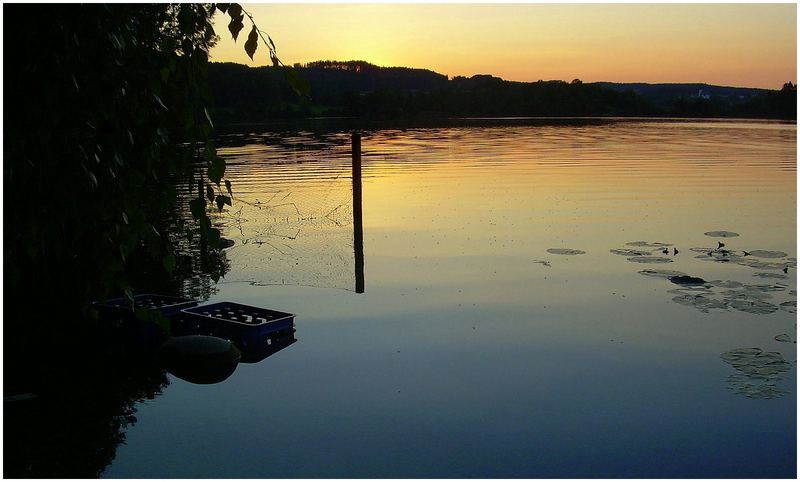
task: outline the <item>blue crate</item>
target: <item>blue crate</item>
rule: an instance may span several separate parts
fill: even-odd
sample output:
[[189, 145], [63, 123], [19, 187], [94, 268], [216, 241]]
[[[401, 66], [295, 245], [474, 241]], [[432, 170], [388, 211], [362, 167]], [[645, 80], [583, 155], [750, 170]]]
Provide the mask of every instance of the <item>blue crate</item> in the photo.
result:
[[[93, 303], [98, 311], [105, 328], [114, 336], [121, 336], [128, 342], [141, 347], [156, 347], [166, 338], [167, 334], [163, 332], [161, 328], [152, 323], [146, 322], [137, 318], [131, 307], [130, 300], [126, 298], [115, 298], [109, 300]], [[152, 294], [141, 294], [133, 297], [135, 308], [142, 308], [157, 311], [167, 317], [171, 317], [178, 313], [181, 309], [196, 306], [198, 302], [185, 298]]]
[[[157, 310], [162, 314], [166, 316], [170, 316], [185, 308], [189, 308], [198, 304], [198, 302], [191, 299], [171, 296], [152, 294], [140, 294], [133, 297], [135, 308], [141, 308]], [[117, 315], [121, 317], [133, 316], [129, 298], [120, 297], [101, 302], [95, 302], [94, 305], [102, 314], [110, 316]]]
[[293, 330], [289, 331], [279, 331], [269, 335], [265, 340], [261, 340], [260, 344], [252, 344], [246, 348], [241, 350], [242, 356], [240, 362], [249, 364], [258, 363], [298, 341], [297, 340]]
[[261, 346], [269, 338], [292, 332], [294, 328], [294, 314], [229, 302], [222, 302], [183, 309], [176, 315], [172, 330], [181, 333], [207, 334], [228, 339], [235, 343], [242, 349], [246, 350], [252, 347]]

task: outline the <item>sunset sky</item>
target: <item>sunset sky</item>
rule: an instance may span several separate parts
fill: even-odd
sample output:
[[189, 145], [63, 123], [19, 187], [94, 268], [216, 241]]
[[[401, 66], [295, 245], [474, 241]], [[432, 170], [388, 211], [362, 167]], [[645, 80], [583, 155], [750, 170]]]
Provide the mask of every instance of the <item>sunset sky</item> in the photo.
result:
[[[365, 60], [378, 65], [426, 68], [449, 75], [493, 74], [510, 80], [527, 81], [580, 78], [585, 81], [652, 82], [704, 82], [724, 85], [778, 88], [786, 81], [796, 81], [796, 7], [792, 4], [402, 4], [242, 4], [254, 16], [261, 29], [269, 33], [277, 45], [279, 57], [287, 64], [317, 60]], [[242, 50], [250, 27], [248, 19], [236, 45], [227, 30], [227, 17], [217, 14], [215, 27], [222, 40], [212, 52], [212, 60], [261, 65], [269, 63], [266, 49], [261, 45], [252, 62]]]

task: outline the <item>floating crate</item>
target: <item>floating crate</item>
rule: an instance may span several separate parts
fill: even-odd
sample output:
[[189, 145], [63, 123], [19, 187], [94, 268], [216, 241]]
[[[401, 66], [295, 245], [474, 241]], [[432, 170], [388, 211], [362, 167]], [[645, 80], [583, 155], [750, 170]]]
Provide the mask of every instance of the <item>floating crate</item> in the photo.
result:
[[[155, 348], [169, 335], [158, 326], [153, 323], [140, 320], [136, 316], [128, 298], [115, 298], [102, 302], [95, 302], [94, 305], [98, 311], [105, 328], [111, 336], [121, 337], [128, 343], [143, 348]], [[134, 307], [156, 311], [167, 317], [172, 317], [182, 309], [196, 306], [198, 302], [185, 298], [152, 294], [141, 294], [133, 297]]]
[[284, 331], [269, 335], [265, 340], [261, 340], [259, 344], [254, 344], [246, 348], [241, 350], [242, 356], [241, 363], [257, 363], [289, 346], [297, 341], [294, 334], [294, 330], [287, 332]]
[[286, 333], [292, 333], [294, 326], [294, 314], [229, 302], [223, 302], [181, 309], [175, 318], [176, 322], [172, 327], [183, 333], [191, 333], [206, 334], [226, 338], [232, 341], [244, 350], [264, 344], [268, 338], [273, 338]]
[[[198, 302], [191, 299], [171, 296], [152, 294], [142, 294], [133, 296], [134, 307], [155, 310], [166, 316], [170, 316], [185, 308], [189, 308], [198, 304]], [[129, 299], [124, 297], [111, 299], [104, 302], [94, 302], [95, 306], [101, 311], [101, 314], [118, 314], [122, 316], [133, 315]]]

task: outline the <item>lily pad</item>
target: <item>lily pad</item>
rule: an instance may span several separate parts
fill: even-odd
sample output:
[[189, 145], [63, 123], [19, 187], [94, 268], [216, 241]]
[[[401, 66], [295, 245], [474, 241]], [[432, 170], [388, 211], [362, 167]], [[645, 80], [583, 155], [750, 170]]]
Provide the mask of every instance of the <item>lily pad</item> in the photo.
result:
[[772, 304], [758, 299], [733, 299], [728, 302], [729, 306], [739, 311], [754, 314], [769, 314], [779, 310], [778, 306]]
[[668, 279], [675, 276], [685, 276], [685, 273], [679, 271], [669, 270], [664, 270], [645, 269], [637, 272], [643, 275], [652, 277]]
[[740, 300], [744, 301], [769, 299], [773, 297], [768, 293], [760, 291], [754, 290], [747, 290], [743, 288], [739, 290], [727, 290], [721, 293], [725, 298], [727, 300]]
[[740, 394], [752, 399], [772, 399], [781, 397], [791, 392], [779, 387], [775, 383], [769, 382], [761, 382], [757, 380], [753, 380], [743, 374], [735, 374], [728, 377], [728, 388]]
[[682, 275], [678, 276], [675, 276], [668, 279], [673, 283], [681, 285], [703, 285], [707, 283], [704, 279], [697, 277], [690, 276], [686, 275]]
[[753, 250], [748, 252], [752, 256], [762, 258], [782, 258], [787, 256], [787, 253], [779, 251], [759, 250]]
[[579, 255], [587, 253], [582, 250], [575, 249], [561, 248], [551, 248], [546, 251], [551, 254], [562, 255]]
[[756, 269], [776, 270], [780, 270], [784, 268], [787, 264], [786, 263], [774, 262], [760, 261], [755, 259], [743, 258], [738, 260], [737, 258], [736, 263], [740, 265], [750, 267]]
[[756, 273], [752, 275], [755, 277], [773, 279], [787, 279], [788, 277], [787, 275], [780, 273], [775, 273], [759, 272], [761, 273]]
[[766, 380], [773, 379], [791, 368], [791, 364], [785, 360], [783, 356], [778, 352], [765, 352], [759, 348], [738, 348], [721, 354], [720, 357], [738, 371], [743, 373], [753, 378]]
[[743, 284], [737, 281], [729, 280], [714, 280], [709, 282], [711, 285], [723, 288], [739, 288], [743, 286]]
[[674, 261], [669, 258], [660, 257], [644, 256], [640, 256], [636, 257], [627, 258], [627, 261], [639, 263], [653, 264], [664, 263], [670, 263]]
[[660, 248], [673, 246], [672, 244], [666, 243], [657, 242], [637, 241], [629, 242], [625, 245], [632, 246], [641, 247]]
[[764, 293], [771, 292], [778, 292], [785, 291], [787, 287], [776, 284], [772, 285], [756, 284], [745, 284], [743, 289], [750, 291], [756, 291]]
[[609, 251], [613, 254], [623, 256], [649, 256], [652, 252], [632, 249], [622, 249], [612, 249]]
[[707, 236], [724, 238], [737, 237], [739, 236], [739, 234], [734, 232], [722, 230], [718, 231], [711, 231], [703, 233]]
[[693, 307], [705, 313], [708, 313], [710, 309], [720, 309], [724, 310], [727, 309], [726, 304], [718, 300], [706, 296], [700, 295], [685, 294], [672, 298], [672, 301], [685, 306]]
[[780, 309], [789, 313], [796, 313], [797, 311], [797, 304], [796, 300], [791, 300], [793, 301], [788, 301], [780, 303], [779, 308], [780, 306]]

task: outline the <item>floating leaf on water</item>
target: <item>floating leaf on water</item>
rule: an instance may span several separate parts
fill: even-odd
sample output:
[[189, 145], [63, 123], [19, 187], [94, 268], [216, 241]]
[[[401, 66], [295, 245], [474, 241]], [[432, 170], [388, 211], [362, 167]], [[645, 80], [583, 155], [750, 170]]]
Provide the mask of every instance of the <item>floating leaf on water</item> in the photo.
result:
[[632, 246], [641, 247], [660, 248], [673, 246], [672, 244], [657, 242], [637, 241], [629, 242], [625, 245]]
[[714, 292], [703, 286], [684, 286], [686, 287], [672, 289], [667, 291], [668, 293], [678, 295], [682, 295], [689, 294], [694, 296], [699, 294], [704, 295], [713, 296]]
[[708, 313], [710, 309], [721, 309], [723, 310], [727, 309], [726, 304], [718, 300], [701, 295], [686, 294], [674, 297], [673, 296], [672, 301], [685, 306], [693, 307], [705, 313]]
[[753, 250], [748, 252], [752, 256], [762, 258], [782, 258], [787, 256], [787, 253], [779, 251], [759, 250]]
[[686, 274], [680, 271], [668, 270], [663, 270], [645, 269], [638, 271], [638, 273], [647, 276], [668, 279], [675, 276], [682, 276]]
[[755, 291], [764, 293], [769, 292], [776, 292], [785, 291], [786, 287], [776, 284], [772, 285], [756, 284], [745, 284], [743, 289], [750, 291]]
[[738, 237], [739, 235], [740, 234], [734, 232], [721, 230], [722, 231], [711, 231], [703, 233], [707, 236], [714, 237], [728, 238], [733, 237]]
[[673, 283], [681, 285], [703, 285], [707, 283], [704, 279], [687, 275], [681, 275], [668, 278]]
[[727, 290], [721, 293], [725, 298], [727, 300], [742, 300], [746, 301], [751, 300], [758, 300], [769, 299], [773, 296], [764, 292], [753, 290], [745, 290], [744, 288], [740, 290]]
[[780, 273], [770, 273], [762, 272], [760, 273], [756, 273], [752, 275], [755, 277], [763, 278], [776, 279], [787, 279], [788, 277], [787, 275]]
[[786, 361], [780, 353], [776, 352], [762, 352], [754, 355], [741, 357], [734, 360], [727, 360], [735, 369], [752, 377], [766, 380], [773, 379], [778, 375], [787, 371], [791, 368], [791, 364]]
[[551, 248], [546, 251], [551, 254], [562, 255], [579, 255], [587, 253], [583, 250], [564, 248]]
[[724, 263], [732, 263], [730, 262], [738, 263], [743, 258], [740, 256], [729, 252], [712, 251], [712, 252], [695, 256], [695, 258], [704, 261], [710, 261]]
[[652, 252], [639, 250], [629, 249], [612, 249], [609, 251], [613, 254], [623, 256], [649, 256]]
[[735, 374], [728, 377], [728, 388], [740, 394], [752, 399], [771, 399], [781, 397], [791, 392], [776, 386], [774, 382], [765, 382], [758, 379], [753, 379], [744, 374]]
[[723, 288], [739, 288], [743, 286], [743, 284], [739, 282], [731, 280], [714, 280], [709, 282], [711, 285]]
[[732, 299], [728, 301], [729, 306], [739, 311], [754, 314], [758, 314], [760, 315], [773, 313], [779, 309], [777, 306], [758, 299]]
[[627, 258], [627, 260], [631, 262], [642, 263], [648, 263], [646, 264], [652, 263], [656, 264], [657, 263], [670, 263], [674, 261], [669, 258], [660, 257], [644, 256], [640, 256], [636, 257]]
[[737, 259], [736, 262], [740, 265], [750, 267], [756, 269], [779, 270], [783, 269], [786, 265], [786, 263], [770, 262], [764, 261], [760, 261], [755, 259], [747, 258]]
[[779, 334], [774, 337], [775, 340], [779, 342], [784, 342], [789, 343], [796, 342], [787, 334]]
[[796, 313], [797, 304], [796, 300], [791, 300], [793, 301], [787, 301], [779, 304], [780, 309], [789, 313]]

